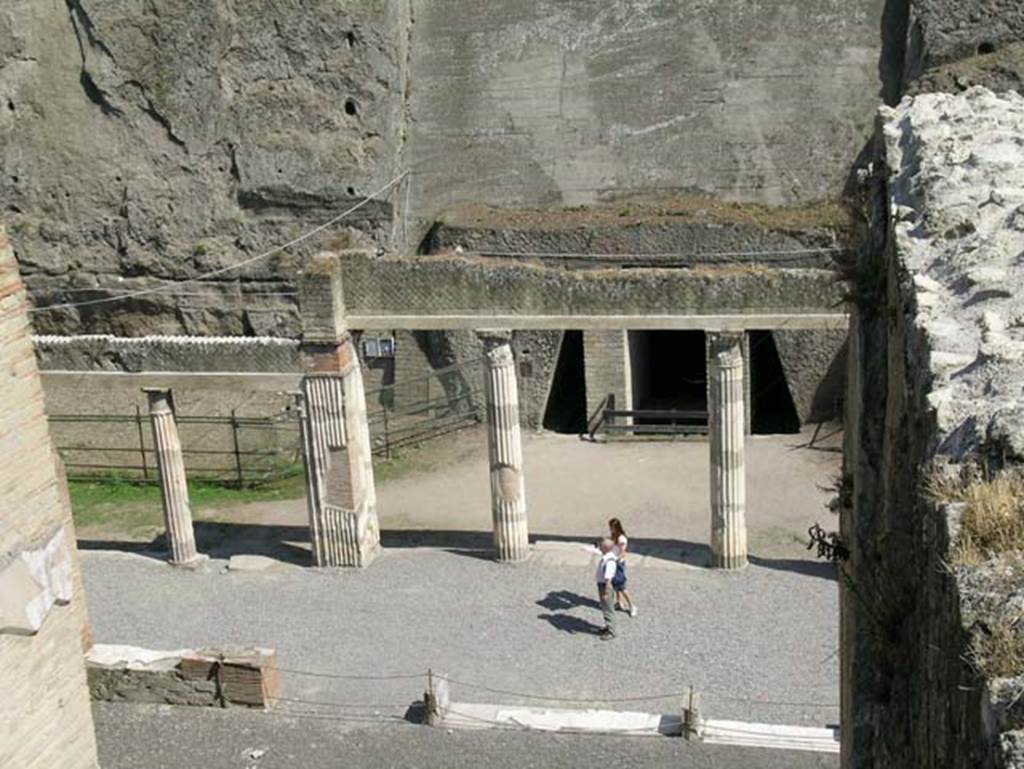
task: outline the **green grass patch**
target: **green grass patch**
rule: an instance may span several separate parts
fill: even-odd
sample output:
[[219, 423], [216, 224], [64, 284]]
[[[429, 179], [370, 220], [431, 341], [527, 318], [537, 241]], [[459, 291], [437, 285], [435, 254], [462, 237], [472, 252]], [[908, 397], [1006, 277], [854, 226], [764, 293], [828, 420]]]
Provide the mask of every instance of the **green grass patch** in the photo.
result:
[[[77, 480], [68, 483], [75, 524], [81, 530], [99, 528], [131, 533], [154, 527], [159, 528], [163, 526], [160, 488], [155, 484], [140, 484], [118, 479], [93, 481]], [[200, 519], [220, 508], [252, 503], [295, 499], [304, 496], [304, 485], [301, 473], [294, 473], [283, 478], [254, 487], [234, 488], [207, 482], [198, 481], [189, 483], [189, 493], [196, 518]]]

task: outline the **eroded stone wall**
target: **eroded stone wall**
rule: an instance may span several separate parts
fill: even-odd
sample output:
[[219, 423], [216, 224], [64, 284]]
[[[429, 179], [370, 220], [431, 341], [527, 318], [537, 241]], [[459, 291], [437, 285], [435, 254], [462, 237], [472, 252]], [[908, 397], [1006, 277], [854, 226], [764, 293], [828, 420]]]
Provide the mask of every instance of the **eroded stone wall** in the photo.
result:
[[[0, 7], [0, 198], [27, 286], [37, 305], [88, 300], [180, 281], [256, 255], [326, 221], [393, 178], [401, 155], [408, 4], [402, 0], [284, 3], [268, 0], [246, 3], [171, 0], [152, 5], [125, 0], [72, 0], [50, 3], [14, 0]], [[324, 240], [288, 251], [212, 281], [114, 303], [38, 314], [32, 319], [37, 333], [110, 333], [131, 337], [151, 333], [298, 336], [293, 280], [296, 266]], [[345, 242], [385, 242], [391, 233], [391, 198], [367, 206], [328, 234]]]
[[411, 52], [410, 153], [418, 161], [411, 194], [414, 216], [429, 219], [453, 203], [482, 202], [501, 206], [584, 205], [634, 194], [703, 194], [775, 204], [832, 197], [843, 188], [851, 163], [869, 136], [871, 114], [876, 101], [881, 0], [770, 2], [667, 0], [611, 0], [595, 3], [436, 0], [415, 3]]
[[0, 464], [0, 667], [2, 682], [2, 727], [0, 731], [0, 767], [95, 769], [97, 760], [82, 648], [90, 641], [75, 550], [74, 532], [64, 482], [50, 440], [25, 308], [26, 298], [4, 229], [0, 227]]
[[[170, 0], [151, 6], [125, 0], [69, 0], [65, 4], [13, 0], [0, 9], [0, 194], [28, 288], [38, 305], [93, 300], [174, 283], [173, 290], [34, 316], [37, 333], [185, 334], [298, 336], [294, 273], [314, 249], [347, 245], [411, 248], [439, 213], [455, 203], [556, 207], [638, 196], [723, 198], [776, 203], [836, 197], [867, 134], [877, 89], [878, 21], [883, 0], [745, 3], [618, 0], [593, 7], [552, 2], [491, 4], [397, 0], [231, 3]], [[202, 284], [180, 281], [255, 256], [333, 217], [407, 169], [410, 179], [315, 240]]]
[[956, 511], [931, 490], [937, 473], [946, 478], [975, 463], [992, 468], [1024, 461], [1019, 399], [1024, 373], [1023, 309], [1015, 292], [1023, 277], [1018, 257], [1024, 248], [1024, 200], [1019, 176], [1024, 163], [1024, 97], [976, 88], [959, 95], [931, 94], [912, 98], [882, 115], [883, 160], [866, 192], [875, 216], [860, 261], [851, 343], [841, 534], [852, 555], [841, 567], [843, 749], [844, 767], [942, 767], [948, 769], [1021, 766], [1012, 755], [1023, 720], [1007, 693], [1024, 681], [990, 682], [972, 661], [972, 639], [989, 630], [972, 608], [983, 591], [1007, 590], [1000, 602], [1010, 611], [1015, 580], [991, 580], [991, 570], [1007, 569], [1000, 562], [966, 565], [955, 558]]

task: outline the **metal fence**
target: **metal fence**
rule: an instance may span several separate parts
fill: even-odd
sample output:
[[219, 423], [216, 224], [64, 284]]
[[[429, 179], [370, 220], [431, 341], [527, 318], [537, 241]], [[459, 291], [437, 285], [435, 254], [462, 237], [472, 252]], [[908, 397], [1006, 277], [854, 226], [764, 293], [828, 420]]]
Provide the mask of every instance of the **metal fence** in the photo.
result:
[[408, 379], [367, 392], [367, 402], [375, 404], [367, 411], [374, 453], [390, 458], [395, 449], [418, 444], [479, 424], [485, 417], [483, 388], [484, 362], [482, 358], [435, 370], [428, 376]]
[[[192, 479], [238, 486], [255, 485], [287, 477], [296, 473], [300, 467], [298, 424], [286, 414], [274, 417], [239, 416], [234, 411], [228, 416], [176, 416], [187, 473]], [[57, 447], [71, 479], [116, 478], [129, 481], [157, 481], [156, 458], [148, 415], [136, 406], [135, 413], [122, 415], [74, 414], [51, 415], [49, 419]]]
[[[302, 469], [298, 423], [292, 410], [265, 416], [239, 416], [233, 410], [230, 415], [176, 415], [186, 469], [190, 479], [236, 486], [252, 486], [294, 475]], [[390, 459], [397, 449], [418, 445], [480, 423], [485, 417], [483, 394], [483, 359], [436, 370], [431, 374], [367, 392], [369, 426], [374, 454]], [[157, 481], [156, 459], [148, 413], [136, 406], [134, 414], [52, 414], [49, 419], [54, 439], [70, 479], [114, 479], [137, 482]]]

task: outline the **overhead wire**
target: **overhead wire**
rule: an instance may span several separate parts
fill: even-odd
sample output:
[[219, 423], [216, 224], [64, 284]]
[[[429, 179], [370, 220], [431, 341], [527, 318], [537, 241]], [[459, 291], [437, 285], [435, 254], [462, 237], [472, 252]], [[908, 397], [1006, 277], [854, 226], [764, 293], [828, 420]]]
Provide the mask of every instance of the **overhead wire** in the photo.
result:
[[30, 314], [48, 311], [106, 304], [168, 291], [172, 288], [196, 283], [243, 268], [293, 247], [326, 230], [365, 206], [390, 189], [407, 176], [410, 172], [406, 170], [356, 204], [318, 226], [291, 240], [247, 259], [171, 284], [166, 284], [124, 293], [116, 296], [104, 297], [85, 301], [60, 303], [31, 308], [26, 311]]

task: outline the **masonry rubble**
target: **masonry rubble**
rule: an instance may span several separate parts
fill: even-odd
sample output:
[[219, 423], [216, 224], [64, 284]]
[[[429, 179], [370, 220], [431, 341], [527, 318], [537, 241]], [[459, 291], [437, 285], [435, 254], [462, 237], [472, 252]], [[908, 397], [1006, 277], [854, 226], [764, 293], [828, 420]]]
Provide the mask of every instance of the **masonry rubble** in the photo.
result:
[[160, 651], [124, 645], [96, 644], [86, 655], [87, 669], [90, 693], [93, 700], [117, 702], [150, 703], [212, 707], [240, 706], [266, 708], [272, 706], [280, 694], [280, 680], [274, 649], [257, 647], [227, 647]]

